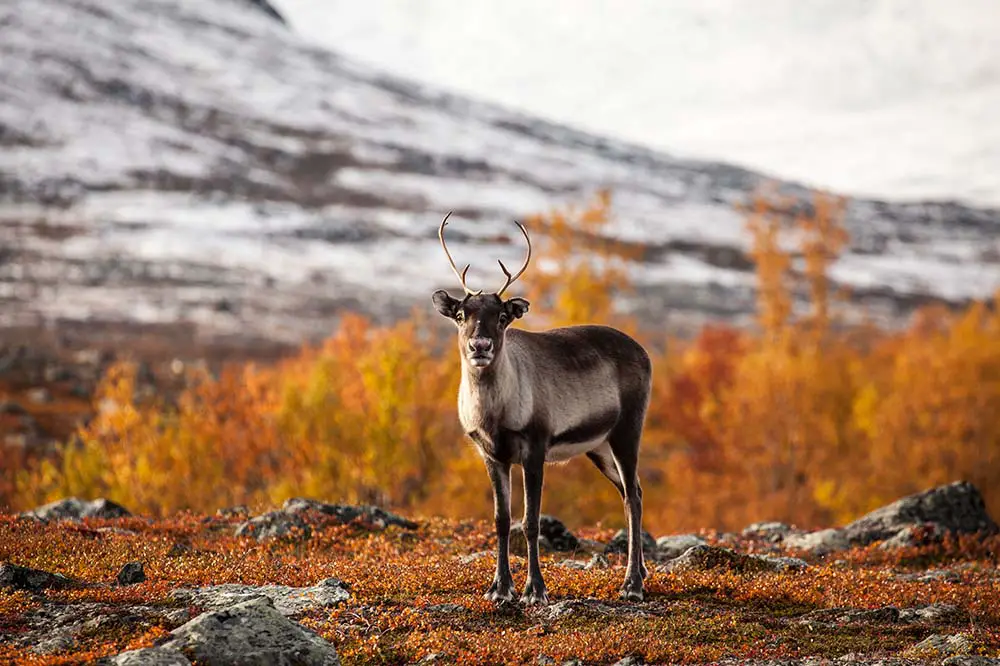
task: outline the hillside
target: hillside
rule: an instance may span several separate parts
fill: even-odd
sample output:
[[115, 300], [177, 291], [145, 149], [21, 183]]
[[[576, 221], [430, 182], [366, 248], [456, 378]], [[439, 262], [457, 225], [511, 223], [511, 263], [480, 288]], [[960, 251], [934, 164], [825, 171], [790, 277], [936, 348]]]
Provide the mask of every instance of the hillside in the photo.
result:
[[[2, 324], [33, 327], [93, 320], [193, 324], [200, 335], [295, 341], [327, 335], [345, 307], [386, 319], [426, 305], [427, 294], [454, 281], [437, 245], [436, 225], [445, 211], [455, 209], [453, 252], [472, 264], [471, 281], [493, 283], [496, 257], [515, 263], [522, 254], [509, 220], [563, 204], [582, 204], [599, 188], [612, 190], [616, 217], [611, 233], [646, 246], [645, 257], [631, 267], [640, 298], [621, 307], [683, 332], [711, 319], [745, 324], [753, 307], [753, 285], [742, 218], [733, 205], [746, 201], [765, 176], [722, 164], [678, 159], [636, 146], [586, 134], [381, 73], [309, 44], [259, 6], [234, 0], [125, 0], [110, 5], [93, 0], [40, 0], [4, 13], [0, 30], [0, 185]], [[935, 299], [955, 303], [990, 295], [1000, 283], [999, 210], [978, 210], [947, 202], [907, 204], [853, 200], [847, 217], [853, 241], [832, 275], [887, 323], [897, 323], [916, 304]], [[783, 190], [805, 196], [805, 190], [787, 182]]]

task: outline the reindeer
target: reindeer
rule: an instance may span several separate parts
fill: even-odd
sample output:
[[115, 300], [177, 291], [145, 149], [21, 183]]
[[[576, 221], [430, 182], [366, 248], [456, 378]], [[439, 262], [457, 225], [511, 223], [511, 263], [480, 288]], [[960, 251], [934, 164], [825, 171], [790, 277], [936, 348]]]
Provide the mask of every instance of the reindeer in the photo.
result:
[[539, 563], [538, 544], [540, 507], [545, 463], [563, 462], [584, 453], [613, 484], [623, 499], [628, 527], [628, 564], [621, 593], [624, 600], [643, 600], [643, 580], [647, 575], [641, 541], [642, 491], [637, 473], [639, 446], [651, 389], [651, 361], [641, 344], [617, 329], [598, 325], [570, 326], [536, 333], [509, 327], [528, 312], [530, 302], [517, 296], [503, 300], [503, 294], [527, 269], [531, 256], [531, 241], [523, 225], [515, 221], [527, 243], [527, 255], [521, 269], [513, 275], [498, 261], [506, 279], [500, 290], [489, 294], [471, 290], [466, 283], [469, 264], [460, 273], [445, 243], [444, 234], [450, 212], [439, 226], [440, 243], [465, 293], [459, 300], [442, 289], [431, 295], [436, 311], [456, 324], [462, 375], [458, 396], [459, 421], [483, 458], [493, 488], [497, 554], [495, 577], [484, 596], [495, 603], [514, 600], [514, 585], [509, 566], [510, 498], [510, 469], [515, 463], [522, 466], [524, 493], [523, 529], [527, 540], [529, 568], [521, 602], [529, 605], [549, 602]]

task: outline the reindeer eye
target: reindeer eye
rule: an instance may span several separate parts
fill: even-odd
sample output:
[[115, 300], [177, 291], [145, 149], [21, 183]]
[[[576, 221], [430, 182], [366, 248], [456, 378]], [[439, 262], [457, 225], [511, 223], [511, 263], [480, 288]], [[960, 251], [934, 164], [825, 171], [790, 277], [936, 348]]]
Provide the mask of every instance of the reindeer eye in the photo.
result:
[[458, 322], [463, 322], [465, 318], [465, 315], [463, 311], [460, 310], [456, 312], [455, 316], [455, 320]]
[[508, 322], [509, 317], [505, 314], [503, 313], [499, 315], [499, 321], [500, 325], [506, 325]]

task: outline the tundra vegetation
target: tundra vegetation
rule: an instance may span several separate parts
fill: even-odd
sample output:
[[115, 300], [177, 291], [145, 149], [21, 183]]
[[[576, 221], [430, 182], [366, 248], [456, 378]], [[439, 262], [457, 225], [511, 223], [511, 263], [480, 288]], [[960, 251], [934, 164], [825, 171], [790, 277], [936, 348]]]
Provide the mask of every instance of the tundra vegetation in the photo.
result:
[[[745, 210], [758, 281], [758, 314], [753, 328], [708, 327], [692, 340], [673, 340], [614, 307], [636, 295], [626, 267], [654, 249], [606, 239], [611, 203], [605, 194], [581, 209], [556, 210], [524, 220], [535, 241], [535, 269], [521, 279], [534, 316], [519, 325], [536, 328], [601, 321], [641, 339], [653, 358], [653, 387], [640, 458], [646, 529], [656, 535], [693, 532], [710, 547], [805, 557], [809, 565], [760, 569], [757, 561], [711, 552], [689, 566], [651, 566], [646, 602], [629, 604], [616, 598], [625, 560], [601, 548], [623, 524], [621, 498], [587, 460], [571, 460], [546, 482], [542, 510], [572, 526], [584, 543], [567, 554], [542, 551], [551, 604], [535, 610], [487, 602], [480, 588], [495, 566], [491, 490], [480, 458], [463, 437], [454, 408], [459, 379], [452, 336], [426, 304], [390, 327], [348, 314], [327, 340], [276, 363], [231, 365], [215, 373], [189, 365], [179, 391], [142, 391], [137, 363], [119, 360], [107, 369], [89, 407], [67, 397], [67, 410], [91, 415], [59, 449], [30, 457], [12, 446], [0, 452], [0, 561], [65, 575], [72, 583], [0, 585], [0, 662], [79, 663], [153, 644], [210, 604], [198, 597], [181, 601], [175, 590], [228, 583], [309, 587], [331, 577], [345, 581], [350, 601], [296, 610], [295, 621], [336, 646], [344, 663], [405, 663], [431, 657], [458, 663], [533, 663], [540, 657], [607, 663], [632, 655], [650, 662], [706, 662], [723, 658], [841, 657], [848, 654], [914, 658], [947, 654], [954, 636], [966, 654], [1000, 656], [1000, 583], [996, 536], [925, 534], [893, 545], [841, 543], [834, 556], [801, 541], [764, 538], [770, 528], [733, 534], [763, 519], [810, 529], [844, 524], [897, 498], [964, 478], [980, 489], [992, 516], [1000, 512], [1000, 297], [956, 311], [930, 305], [903, 331], [841, 320], [829, 269], [848, 240], [839, 219], [844, 202], [820, 196], [808, 205], [762, 195]], [[294, 519], [275, 539], [253, 539], [255, 526], [232, 533], [248, 514], [272, 509], [295, 496], [390, 508], [418, 521], [417, 529], [389, 524], [375, 509], [346, 521]], [[136, 515], [44, 522], [14, 514], [69, 496], [112, 499]], [[38, 651], [17, 636], [33, 636], [39, 616], [58, 626], [55, 608], [81, 608], [108, 621], [79, 620], [71, 643]], [[932, 621], [901, 621], [901, 611], [943, 603], [948, 610]], [[142, 580], [113, 584], [125, 563], [143, 561]], [[59, 411], [62, 395], [24, 410]], [[514, 578], [524, 577], [525, 558], [513, 555]], [[1, 579], [36, 580], [7, 568]], [[256, 526], [275, 526], [273, 511]], [[515, 474], [512, 497], [522, 496]]]

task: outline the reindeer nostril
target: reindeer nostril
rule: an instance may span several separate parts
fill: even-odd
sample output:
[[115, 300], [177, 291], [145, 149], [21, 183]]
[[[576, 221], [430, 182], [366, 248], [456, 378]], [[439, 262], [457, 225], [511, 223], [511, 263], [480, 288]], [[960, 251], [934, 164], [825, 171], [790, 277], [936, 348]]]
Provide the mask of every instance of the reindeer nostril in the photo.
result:
[[468, 341], [468, 347], [470, 352], [477, 353], [483, 353], [492, 351], [493, 347], [493, 341], [488, 338], [475, 338]]

